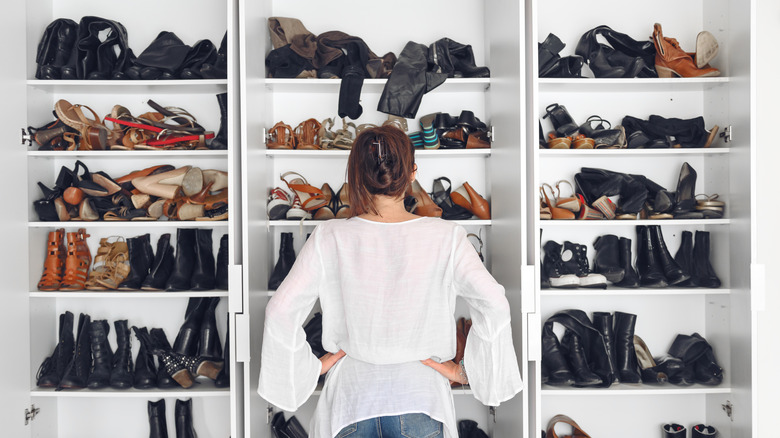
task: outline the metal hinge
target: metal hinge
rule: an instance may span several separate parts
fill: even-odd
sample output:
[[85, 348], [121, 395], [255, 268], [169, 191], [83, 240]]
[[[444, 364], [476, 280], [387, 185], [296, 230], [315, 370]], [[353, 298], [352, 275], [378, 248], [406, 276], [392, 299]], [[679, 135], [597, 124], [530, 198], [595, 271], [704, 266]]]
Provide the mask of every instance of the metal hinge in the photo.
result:
[[491, 142], [495, 141], [495, 130], [494, 126], [490, 126], [490, 128], [488, 132], [487, 131], [487, 135]]
[[489, 413], [492, 417], [494, 425], [496, 422], [497, 412], [497, 408], [493, 406], [490, 406], [489, 409]]
[[24, 128], [21, 128], [21, 144], [23, 145], [27, 142], [28, 146], [32, 146], [33, 139], [33, 135], [32, 134], [27, 132]]
[[721, 405], [723, 410], [725, 411], [727, 416], [729, 417], [732, 422], [734, 421], [733, 416], [733, 406], [731, 402], [727, 400], [726, 403]]
[[30, 421], [32, 421], [40, 411], [40, 408], [36, 408], [34, 404], [32, 404], [30, 408], [31, 409], [25, 409], [25, 425], [28, 425]]
[[268, 141], [268, 133], [266, 129], [264, 128], [263, 127], [262, 132], [263, 143], [267, 145]]
[[723, 138], [724, 142], [729, 142], [733, 140], [733, 136], [732, 125], [727, 125], [729, 126], [724, 127], [723, 132], [719, 133], [719, 137]]

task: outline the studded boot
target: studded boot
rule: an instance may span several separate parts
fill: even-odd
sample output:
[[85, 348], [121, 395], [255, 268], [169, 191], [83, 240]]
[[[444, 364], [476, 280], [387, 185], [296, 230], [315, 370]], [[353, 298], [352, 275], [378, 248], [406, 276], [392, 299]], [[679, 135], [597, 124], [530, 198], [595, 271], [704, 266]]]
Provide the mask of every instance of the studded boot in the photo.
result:
[[114, 322], [117, 344], [117, 349], [113, 356], [112, 367], [110, 375], [110, 387], [117, 389], [126, 389], [132, 387], [134, 382], [132, 358], [130, 340], [130, 332], [127, 320], [118, 320]]
[[74, 233], [67, 233], [67, 256], [65, 262], [65, 268], [61, 285], [59, 290], [73, 291], [84, 290], [92, 258], [89, 248], [86, 242], [87, 237], [86, 230], [83, 228]]
[[[170, 350], [171, 346], [163, 329], [159, 328], [152, 328], [149, 332], [149, 339], [153, 340], [153, 344], [148, 344], [146, 347], [149, 353], [153, 352], [151, 345], [156, 345], [166, 350]], [[171, 376], [167, 374], [161, 361], [158, 361], [157, 376], [156, 376], [158, 388], [165, 389], [176, 388], [180, 386]]]
[[43, 273], [37, 286], [40, 291], [56, 291], [60, 289], [67, 252], [66, 248], [63, 242], [65, 232], [62, 228], [48, 233], [47, 255], [44, 264]]

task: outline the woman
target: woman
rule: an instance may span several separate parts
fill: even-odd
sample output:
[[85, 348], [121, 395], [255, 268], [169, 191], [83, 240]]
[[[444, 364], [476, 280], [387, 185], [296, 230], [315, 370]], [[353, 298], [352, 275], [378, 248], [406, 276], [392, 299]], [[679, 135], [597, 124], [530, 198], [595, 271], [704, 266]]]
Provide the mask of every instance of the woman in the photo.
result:
[[[385, 126], [362, 131], [356, 140], [348, 160], [349, 197], [353, 218], [327, 221], [316, 228], [300, 252], [294, 265], [267, 306], [258, 393], [283, 410], [294, 411], [310, 397], [321, 374], [328, 373], [309, 431], [311, 437], [428, 437], [457, 437], [455, 411], [449, 381], [469, 383], [476, 399], [493, 407], [517, 394], [522, 386], [511, 334], [509, 308], [502, 286], [495, 281], [482, 264], [463, 227], [437, 218], [421, 217], [407, 212], [402, 201], [415, 176], [414, 150], [407, 135], [395, 127]], [[463, 361], [457, 364], [450, 360], [456, 353], [455, 307], [456, 297], [462, 297], [470, 307], [472, 326], [467, 339]], [[327, 354], [319, 359], [311, 353], [302, 326], [318, 298], [321, 304], [323, 317], [322, 344]]]

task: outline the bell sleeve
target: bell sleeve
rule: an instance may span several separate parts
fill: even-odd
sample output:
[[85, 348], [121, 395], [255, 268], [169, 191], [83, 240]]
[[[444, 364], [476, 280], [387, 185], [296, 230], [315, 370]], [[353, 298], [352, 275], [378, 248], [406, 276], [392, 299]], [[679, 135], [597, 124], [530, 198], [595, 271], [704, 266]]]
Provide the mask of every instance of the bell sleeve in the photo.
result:
[[497, 406], [502, 402], [510, 399], [521, 390], [523, 386], [513, 342], [510, 323], [510, 309], [503, 286], [497, 283], [482, 263], [476, 251], [467, 238], [465, 228], [456, 227], [453, 251], [453, 278], [456, 294], [464, 299], [469, 306], [472, 323], [466, 343], [463, 361], [471, 389], [476, 399], [487, 406]]
[[307, 341], [303, 325], [319, 295], [319, 289], [324, 272], [318, 241], [318, 234], [316, 228], [301, 250], [292, 268], [271, 299], [266, 307], [258, 389], [258, 393], [267, 401], [286, 411], [295, 411], [310, 397], [316, 387], [321, 369], [321, 362], [313, 353]]

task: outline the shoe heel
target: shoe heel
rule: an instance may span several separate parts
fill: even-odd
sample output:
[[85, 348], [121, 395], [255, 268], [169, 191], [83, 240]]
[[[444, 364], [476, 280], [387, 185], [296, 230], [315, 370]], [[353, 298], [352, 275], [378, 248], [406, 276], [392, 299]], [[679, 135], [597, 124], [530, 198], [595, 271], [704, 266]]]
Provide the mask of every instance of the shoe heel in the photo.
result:
[[204, 376], [214, 380], [216, 379], [223, 366], [211, 361], [203, 361], [198, 367], [196, 373], [199, 376]]
[[655, 67], [659, 78], [671, 78], [675, 76], [673, 70], [667, 67], [663, 67], [656, 64]]

